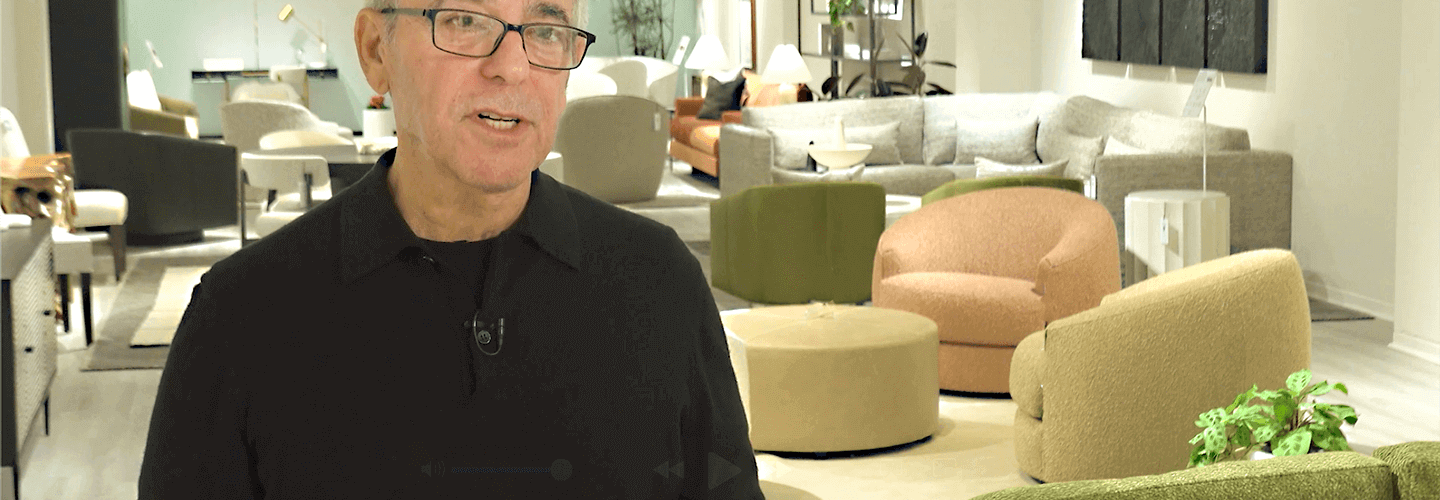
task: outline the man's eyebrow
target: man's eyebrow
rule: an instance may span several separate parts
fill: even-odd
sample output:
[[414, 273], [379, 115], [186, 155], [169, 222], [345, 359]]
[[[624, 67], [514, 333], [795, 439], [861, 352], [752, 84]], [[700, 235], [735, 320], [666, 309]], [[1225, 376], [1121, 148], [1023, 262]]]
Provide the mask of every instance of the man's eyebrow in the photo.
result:
[[[535, 16], [552, 19], [562, 24], [570, 24], [570, 18], [568, 12], [562, 7], [552, 2], [540, 1], [531, 4], [528, 9], [530, 15]], [[465, 3], [473, 4], [476, 6], [482, 6], [490, 3], [494, 0], [465, 0]], [[439, 7], [448, 0], [432, 0], [429, 8], [433, 9]]]
[[547, 2], [539, 2], [531, 5], [530, 10], [532, 15], [554, 19], [562, 24], [570, 24], [569, 14], [563, 8], [553, 3]]

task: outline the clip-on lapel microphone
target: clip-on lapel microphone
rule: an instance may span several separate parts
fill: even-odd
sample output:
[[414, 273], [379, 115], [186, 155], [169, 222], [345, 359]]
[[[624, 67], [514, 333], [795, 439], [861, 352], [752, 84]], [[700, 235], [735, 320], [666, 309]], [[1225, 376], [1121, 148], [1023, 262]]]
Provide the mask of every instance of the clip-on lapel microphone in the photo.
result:
[[477, 310], [468, 325], [472, 331], [472, 335], [480, 351], [487, 355], [493, 356], [499, 353], [503, 343], [504, 329], [504, 318], [499, 318], [495, 323], [488, 323], [480, 321], [480, 311]]

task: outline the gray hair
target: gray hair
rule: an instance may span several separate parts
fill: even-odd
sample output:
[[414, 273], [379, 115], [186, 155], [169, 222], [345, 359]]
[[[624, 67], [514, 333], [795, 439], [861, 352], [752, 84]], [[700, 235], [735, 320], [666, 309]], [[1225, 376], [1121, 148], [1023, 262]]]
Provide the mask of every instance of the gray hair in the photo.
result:
[[[573, 26], [583, 29], [588, 25], [588, 0], [574, 0], [574, 17], [571, 21]], [[366, 7], [378, 10], [386, 8], [395, 7], [398, 0], [366, 0]], [[387, 27], [393, 34], [394, 18], [390, 18], [387, 23]]]

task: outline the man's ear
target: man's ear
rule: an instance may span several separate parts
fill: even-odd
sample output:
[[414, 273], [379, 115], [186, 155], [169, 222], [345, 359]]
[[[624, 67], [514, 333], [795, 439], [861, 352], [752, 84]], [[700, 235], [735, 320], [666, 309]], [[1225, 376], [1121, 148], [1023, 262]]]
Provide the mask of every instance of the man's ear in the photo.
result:
[[389, 64], [389, 55], [386, 31], [386, 19], [377, 10], [366, 8], [357, 13], [354, 29], [357, 54], [363, 71], [369, 84], [377, 95], [389, 92], [390, 76], [393, 66]]

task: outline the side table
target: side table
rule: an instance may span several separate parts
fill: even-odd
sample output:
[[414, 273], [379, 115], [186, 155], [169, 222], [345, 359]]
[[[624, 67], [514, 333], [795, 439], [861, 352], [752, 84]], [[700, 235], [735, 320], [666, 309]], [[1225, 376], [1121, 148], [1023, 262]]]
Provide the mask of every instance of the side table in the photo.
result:
[[1128, 286], [1156, 275], [1230, 254], [1229, 236], [1230, 200], [1226, 194], [1213, 191], [1187, 190], [1132, 191], [1125, 199], [1125, 221], [1124, 248], [1127, 254], [1122, 256], [1123, 286]]

